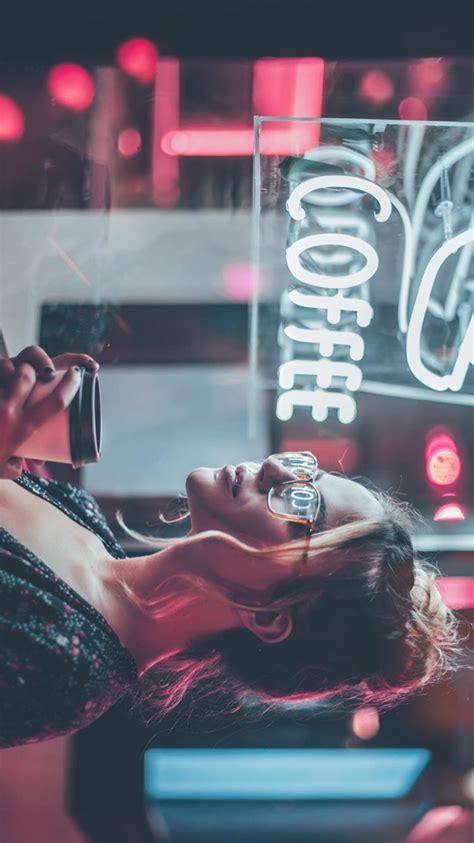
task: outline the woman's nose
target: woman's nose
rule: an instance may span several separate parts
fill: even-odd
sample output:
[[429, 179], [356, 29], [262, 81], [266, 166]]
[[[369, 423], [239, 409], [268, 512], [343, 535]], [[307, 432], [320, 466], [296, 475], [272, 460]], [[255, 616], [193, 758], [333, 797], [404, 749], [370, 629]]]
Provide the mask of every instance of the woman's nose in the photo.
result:
[[264, 460], [257, 476], [257, 483], [260, 491], [267, 491], [277, 483], [295, 479], [295, 474], [279, 462], [277, 458], [270, 456]]

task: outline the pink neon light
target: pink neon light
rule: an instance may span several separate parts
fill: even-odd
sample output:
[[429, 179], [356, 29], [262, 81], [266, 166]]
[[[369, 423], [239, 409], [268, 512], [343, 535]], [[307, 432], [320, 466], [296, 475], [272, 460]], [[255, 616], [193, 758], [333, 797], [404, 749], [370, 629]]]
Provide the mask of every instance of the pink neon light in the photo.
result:
[[152, 176], [154, 202], [161, 207], [169, 207], [176, 204], [180, 196], [179, 185], [179, 160], [175, 155], [166, 153], [163, 147], [164, 137], [179, 124], [180, 108], [180, 68], [178, 60], [174, 59], [162, 59], [157, 66], [153, 102]]
[[428, 115], [427, 107], [423, 101], [416, 97], [407, 97], [400, 102], [398, 109], [400, 119], [405, 120], [418, 120], [423, 121], [427, 119]]
[[474, 609], [474, 577], [439, 577], [436, 581], [436, 585], [447, 606], [452, 609]]
[[141, 147], [141, 136], [139, 131], [133, 128], [129, 128], [121, 131], [118, 138], [117, 145], [119, 153], [125, 157], [131, 157], [137, 154]]
[[[324, 61], [319, 58], [303, 58], [299, 59], [260, 59], [254, 65], [253, 104], [255, 113], [269, 117], [320, 117], [322, 112], [324, 69]], [[246, 126], [192, 127], [176, 128], [176, 123], [174, 128], [164, 134], [161, 143], [161, 150], [168, 156], [250, 156], [254, 153], [254, 129]], [[301, 154], [319, 143], [319, 124], [283, 122], [277, 123], [263, 123], [261, 134], [261, 153], [271, 155]]]
[[463, 521], [466, 517], [464, 510], [456, 503], [448, 503], [439, 507], [436, 511], [433, 517], [433, 521]]
[[123, 43], [119, 48], [117, 52], [117, 61], [121, 69], [141, 83], [146, 84], [153, 81], [155, 74], [158, 57], [158, 51], [155, 45], [149, 39], [143, 38], [133, 38]]
[[87, 70], [79, 65], [65, 63], [56, 65], [50, 72], [48, 78], [48, 87], [52, 97], [61, 105], [73, 111], [81, 112], [89, 108], [93, 101], [95, 94], [95, 86], [92, 77]]
[[206, 155], [210, 156], [229, 155], [235, 156], [242, 155], [251, 155], [253, 151], [253, 130], [244, 128], [240, 129], [231, 128], [227, 129], [222, 128], [216, 129], [189, 129], [173, 130], [166, 133], [162, 139], [161, 148], [167, 155], [198, 156]]
[[[253, 84], [253, 106], [255, 114], [270, 117], [316, 118], [321, 116], [322, 112], [324, 73], [324, 60], [316, 57], [300, 58], [262, 59], [255, 62]], [[279, 154], [300, 154], [319, 144], [320, 124], [309, 124], [288, 123], [281, 128], [290, 135], [295, 133], [296, 148]], [[278, 154], [271, 151], [266, 153], [265, 145], [272, 142], [266, 137], [276, 131], [276, 127], [265, 123], [261, 126], [261, 146], [263, 154]]]
[[[210, 128], [173, 130], [166, 133], [161, 141], [161, 148], [164, 153], [171, 156], [252, 156], [254, 151], [254, 136], [253, 129], [222, 128], [216, 129]], [[303, 125], [296, 129], [264, 127], [261, 138], [260, 151], [267, 155], [278, 155], [301, 154], [315, 144], [314, 129], [309, 123], [309, 129]], [[295, 124], [286, 124], [290, 126]]]
[[364, 74], [361, 81], [360, 92], [363, 98], [376, 104], [381, 105], [391, 100], [394, 94], [394, 89], [393, 84], [390, 78], [384, 71], [375, 69]]
[[300, 58], [260, 59], [254, 63], [253, 102], [255, 113], [264, 116], [289, 117], [321, 117], [324, 69], [324, 59], [315, 57]]
[[23, 114], [20, 108], [13, 99], [6, 95], [0, 93], [0, 141], [13, 142], [19, 140], [23, 134], [25, 125]]

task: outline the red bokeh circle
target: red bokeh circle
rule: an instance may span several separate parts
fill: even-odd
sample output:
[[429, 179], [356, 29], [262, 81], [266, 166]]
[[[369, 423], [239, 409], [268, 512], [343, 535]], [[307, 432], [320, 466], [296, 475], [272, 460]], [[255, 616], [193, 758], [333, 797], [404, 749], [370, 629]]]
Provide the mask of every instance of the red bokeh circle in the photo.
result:
[[131, 157], [137, 154], [141, 147], [141, 136], [139, 130], [132, 128], [128, 128], [121, 131], [118, 136], [117, 145], [119, 153], [125, 157]]
[[394, 94], [394, 86], [389, 76], [384, 71], [375, 69], [365, 73], [362, 78], [360, 86], [360, 92], [363, 98], [376, 104], [384, 104], [391, 100]]
[[48, 76], [48, 87], [51, 95], [57, 103], [70, 110], [79, 112], [88, 109], [92, 104], [95, 94], [95, 86], [91, 75], [86, 69], [79, 65], [64, 62], [53, 67]]
[[143, 38], [133, 38], [121, 44], [117, 52], [117, 61], [120, 68], [125, 72], [143, 84], [147, 84], [153, 81], [155, 75], [158, 56], [158, 51], [155, 45], [149, 39]]
[[427, 119], [428, 115], [427, 108], [424, 102], [420, 99], [416, 97], [407, 97], [399, 103], [398, 110], [399, 116], [401, 120], [416, 120], [423, 121]]
[[14, 142], [20, 139], [24, 133], [25, 123], [22, 111], [15, 101], [5, 94], [0, 93], [0, 142]]

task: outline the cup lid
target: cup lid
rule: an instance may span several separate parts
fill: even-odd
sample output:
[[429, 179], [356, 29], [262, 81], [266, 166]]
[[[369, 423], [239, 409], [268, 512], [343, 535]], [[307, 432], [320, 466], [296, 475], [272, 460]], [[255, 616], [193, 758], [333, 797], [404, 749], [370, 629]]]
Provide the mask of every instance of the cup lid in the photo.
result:
[[87, 464], [100, 461], [101, 443], [101, 416], [100, 393], [98, 374], [89, 372], [82, 367], [80, 386], [69, 408], [69, 418], [71, 461], [74, 468], [79, 468]]

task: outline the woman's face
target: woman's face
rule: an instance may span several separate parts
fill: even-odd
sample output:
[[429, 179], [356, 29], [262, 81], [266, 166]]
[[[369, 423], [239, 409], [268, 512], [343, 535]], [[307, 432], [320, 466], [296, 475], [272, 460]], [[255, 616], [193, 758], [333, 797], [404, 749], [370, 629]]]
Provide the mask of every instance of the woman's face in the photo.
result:
[[[271, 514], [267, 506], [267, 495], [270, 488], [276, 484], [297, 478], [294, 474], [274, 457], [269, 457], [261, 463], [243, 462], [236, 466], [228, 465], [218, 469], [198, 468], [191, 472], [186, 482], [193, 534], [209, 530], [220, 530], [257, 546], [282, 543], [303, 534], [305, 526], [285, 522]], [[372, 494], [360, 484], [347, 478], [320, 471], [315, 481], [323, 501], [322, 511], [323, 518], [316, 523], [316, 528], [328, 529], [348, 521], [381, 516], [381, 506]]]

